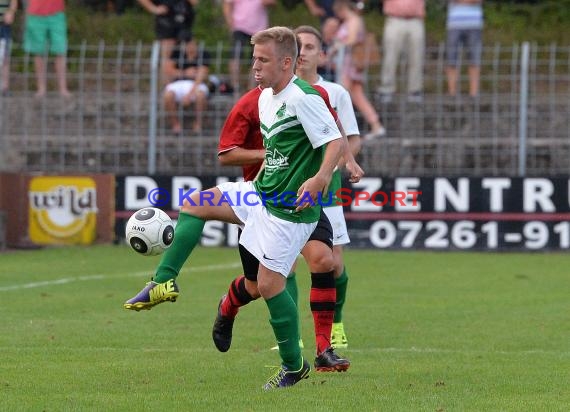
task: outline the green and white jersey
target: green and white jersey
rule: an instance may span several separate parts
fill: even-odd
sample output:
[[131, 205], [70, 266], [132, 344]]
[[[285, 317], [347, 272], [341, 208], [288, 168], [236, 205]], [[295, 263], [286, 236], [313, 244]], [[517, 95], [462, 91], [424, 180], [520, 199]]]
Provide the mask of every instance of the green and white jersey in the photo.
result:
[[257, 191], [262, 197], [269, 212], [282, 219], [294, 222], [310, 223], [318, 221], [320, 213], [320, 206], [307, 208], [295, 213], [296, 194], [302, 183], [317, 173], [322, 163], [326, 143], [338, 139], [341, 135], [333, 117], [319, 93], [307, 82], [293, 76], [289, 84], [279, 94], [274, 94], [272, 89], [264, 89], [258, 100], [261, 129], [264, 145], [266, 149], [265, 166], [258, 179], [254, 184]]
[[[336, 83], [324, 80], [320, 75], [318, 80], [315, 84], [322, 87], [327, 91], [331, 105], [337, 113], [340, 122], [347, 136], [356, 135], [360, 135], [359, 129], [352, 102], [348, 91], [342, 86]], [[324, 202], [324, 207], [332, 207], [336, 206], [340, 203], [340, 199], [336, 195], [341, 188], [341, 172], [337, 169], [334, 173], [329, 188], [329, 193]], [[332, 199], [332, 203], [328, 201]]]

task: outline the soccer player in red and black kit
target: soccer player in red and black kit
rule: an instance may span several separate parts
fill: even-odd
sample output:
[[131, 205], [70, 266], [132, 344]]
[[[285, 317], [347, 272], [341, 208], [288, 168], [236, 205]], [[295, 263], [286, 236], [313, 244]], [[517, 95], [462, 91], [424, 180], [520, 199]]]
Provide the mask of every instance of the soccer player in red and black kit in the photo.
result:
[[[332, 229], [325, 214], [321, 211], [321, 219], [302, 252], [311, 270], [310, 306], [314, 321], [317, 352], [315, 367], [317, 371], [346, 371], [350, 365], [349, 361], [338, 356], [330, 344], [330, 339], [336, 300], [335, 278], [333, 273], [332, 238]], [[233, 165], [242, 166], [244, 180], [253, 180], [262, 166], [265, 155], [259, 120], [258, 103], [261, 88], [256, 87], [240, 98], [228, 116], [221, 133], [218, 151], [219, 160], [224, 165]], [[227, 294], [222, 297], [213, 329], [213, 339], [216, 346], [222, 352], [229, 350], [231, 344], [233, 324], [239, 308], [258, 298], [257, 282], [258, 260], [239, 244], [239, 251], [244, 273], [232, 281]], [[345, 156], [351, 157], [351, 178], [356, 181], [361, 177], [362, 173], [351, 154], [345, 152]], [[287, 277], [287, 292], [294, 294], [293, 299], [297, 303], [295, 274], [294, 272]], [[327, 92], [319, 86], [314, 87], [321, 93], [334, 117], [338, 120], [335, 112], [329, 104]]]

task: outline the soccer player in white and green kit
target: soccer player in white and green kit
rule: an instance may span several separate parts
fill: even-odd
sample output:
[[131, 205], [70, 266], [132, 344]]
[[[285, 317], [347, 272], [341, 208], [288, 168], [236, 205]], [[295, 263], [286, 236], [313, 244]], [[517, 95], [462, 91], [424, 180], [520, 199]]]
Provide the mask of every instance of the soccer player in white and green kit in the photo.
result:
[[297, 307], [285, 287], [286, 279], [296, 258], [316, 226], [320, 212], [318, 201], [330, 183], [333, 171], [339, 161], [344, 146], [341, 133], [321, 96], [306, 82], [297, 78], [294, 73], [297, 50], [295, 35], [289, 28], [274, 27], [254, 34], [252, 41], [254, 45], [253, 60], [253, 72], [256, 80], [264, 89], [259, 99], [259, 113], [265, 149], [265, 167], [256, 182], [229, 182], [189, 196], [181, 209], [172, 246], [165, 252], [154, 277], [136, 296], [125, 302], [124, 308], [135, 310], [148, 309], [165, 301], [175, 301], [180, 293], [174, 280], [199, 239], [206, 220], [219, 220], [240, 225], [243, 229], [240, 243], [259, 260], [258, 288], [268, 307], [272, 326], [282, 360], [282, 368], [264, 385], [265, 389], [291, 386], [309, 375], [310, 366], [302, 357], [299, 342]]
[[[326, 199], [322, 204], [327, 223], [322, 218], [302, 251], [311, 272], [310, 308], [315, 322], [316, 352], [315, 365], [316, 371], [346, 371], [350, 364], [348, 360], [338, 357], [330, 347], [347, 347], [347, 340], [342, 319], [342, 311], [346, 297], [347, 276], [342, 254], [342, 245], [350, 242], [341, 206], [333, 197], [341, 187], [340, 170], [334, 173]], [[353, 157], [360, 150], [360, 135], [350, 96], [342, 86], [323, 80], [317, 73], [317, 65], [323, 56], [321, 34], [313, 26], [301, 26], [294, 30], [300, 50], [295, 74], [315, 87], [335, 108], [329, 107], [335, 116], [342, 117], [341, 125], [349, 137], [339, 168], [347, 168], [352, 182], [358, 181], [364, 172]], [[238, 100], [225, 123], [220, 136], [219, 157], [223, 164], [241, 165], [244, 169], [244, 178], [251, 181], [260, 167], [258, 147], [263, 147], [257, 108], [257, 101], [262, 90], [257, 87]], [[216, 348], [222, 352], [228, 351], [231, 345], [234, 321], [240, 309], [259, 297], [257, 290], [257, 260], [240, 246], [240, 252], [244, 273], [232, 280], [226, 294], [222, 296], [212, 330], [212, 336]], [[297, 301], [297, 288], [294, 271], [287, 278], [287, 289], [294, 300]]]

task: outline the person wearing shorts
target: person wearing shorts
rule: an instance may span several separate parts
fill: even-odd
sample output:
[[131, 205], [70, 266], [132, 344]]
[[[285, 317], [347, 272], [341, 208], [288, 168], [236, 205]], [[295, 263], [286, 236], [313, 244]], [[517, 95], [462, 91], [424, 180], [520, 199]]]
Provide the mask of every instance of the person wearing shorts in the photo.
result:
[[9, 86], [9, 82], [10, 68], [9, 64], [11, 44], [11, 29], [16, 11], [18, 6], [17, 0], [0, 0], [0, 73], [1, 81], [0, 92], [3, 94], [7, 93]]
[[297, 78], [294, 74], [297, 46], [295, 35], [289, 28], [273, 27], [257, 33], [252, 37], [253, 50], [253, 70], [256, 81], [263, 89], [258, 101], [259, 115], [265, 150], [265, 167], [255, 182], [239, 182], [227, 183], [208, 190], [192, 194], [184, 200], [177, 225], [173, 244], [164, 254], [153, 279], [135, 296], [125, 302], [124, 308], [131, 310], [149, 309], [162, 302], [176, 300], [179, 294], [175, 280], [182, 266], [198, 242], [206, 220], [218, 220], [240, 225], [243, 229], [240, 243], [260, 262], [257, 278], [259, 291], [269, 310], [271, 326], [278, 344], [282, 365], [263, 387], [267, 390], [291, 386], [308, 377], [311, 366], [302, 356], [299, 344], [298, 309], [286, 288], [286, 279], [298, 255], [317, 225], [321, 209], [316, 202], [327, 187], [344, 148], [344, 141], [333, 117], [319, 93], [307, 83]]
[[[178, 43], [191, 41], [193, 36], [193, 26], [195, 18], [195, 8], [198, 4], [199, 0], [138, 0], [139, 4], [147, 11], [155, 16], [155, 32], [156, 38], [160, 41], [161, 53], [161, 59], [164, 74], [164, 66], [170, 57], [175, 46]], [[164, 82], [166, 83], [172, 80], [165, 74]]]
[[460, 69], [460, 51], [465, 49], [468, 60], [469, 94], [472, 97], [477, 97], [479, 93], [480, 65], [481, 61], [482, 43], [483, 17], [482, 0], [453, 0], [449, 3], [447, 19], [446, 66], [446, 72], [448, 87], [448, 92], [451, 97], [457, 95]]
[[47, 91], [46, 66], [48, 54], [55, 56], [55, 68], [59, 93], [62, 97], [67, 98], [71, 97], [67, 84], [66, 60], [67, 46], [67, 27], [64, 0], [45, 1], [41, 0], [29, 0], [26, 12], [26, 18], [24, 36], [24, 50], [28, 53], [34, 55], [34, 62], [37, 87], [36, 98], [43, 98]]
[[193, 133], [201, 133], [203, 116], [207, 107], [209, 92], [207, 84], [210, 62], [210, 55], [208, 51], [200, 48], [194, 39], [180, 44], [172, 50], [169, 60], [165, 63], [164, 72], [174, 80], [167, 84], [164, 91], [163, 100], [172, 132], [178, 134], [182, 133], [181, 117], [178, 108], [184, 108], [195, 105], [195, 117], [192, 128]]
[[[254, 33], [265, 29], [269, 26], [268, 7], [275, 4], [277, 0], [223, 0], [223, 14], [228, 28], [231, 32], [232, 38], [232, 43], [231, 56], [229, 64], [230, 81], [233, 89], [236, 94], [240, 94], [240, 60], [247, 54], [251, 54], [251, 38]], [[253, 88], [253, 82], [250, 75], [249, 86]]]

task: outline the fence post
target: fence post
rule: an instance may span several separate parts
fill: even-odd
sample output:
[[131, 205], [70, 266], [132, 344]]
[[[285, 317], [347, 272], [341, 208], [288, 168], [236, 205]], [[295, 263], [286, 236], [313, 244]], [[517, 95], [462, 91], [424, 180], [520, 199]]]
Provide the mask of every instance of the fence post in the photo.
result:
[[[6, 160], [4, 138], [3, 136], [6, 136], [6, 132], [4, 130], [5, 119], [6, 114], [3, 107], [4, 103], [4, 97], [0, 94], [0, 137], [0, 156], [0, 171], [6, 167]], [[2, 38], [0, 41], [0, 81], [3, 80], [3, 76], [4, 72], [1, 69], [3, 68], [5, 52], [6, 51], [7, 43], [6, 39]], [[0, 236], [2, 236], [2, 226], [0, 229]], [[0, 220], [0, 226], [1, 226], [2, 222]], [[0, 215], [0, 219], [2, 218]]]
[[152, 48], [150, 69], [151, 75], [150, 80], [151, 80], [149, 101], [150, 105], [149, 110], [149, 134], [148, 138], [149, 142], [148, 153], [148, 161], [147, 170], [149, 175], [155, 174], [156, 170], [156, 137], [157, 111], [158, 107], [157, 102], [157, 93], [159, 73], [159, 67], [160, 45], [159, 41], [154, 41]]
[[520, 79], [519, 118], [519, 139], [518, 156], [519, 160], [518, 175], [522, 177], [526, 175], [526, 156], [527, 134], [528, 98], [528, 83], [529, 61], [530, 43], [525, 41], [522, 45], [521, 56]]

